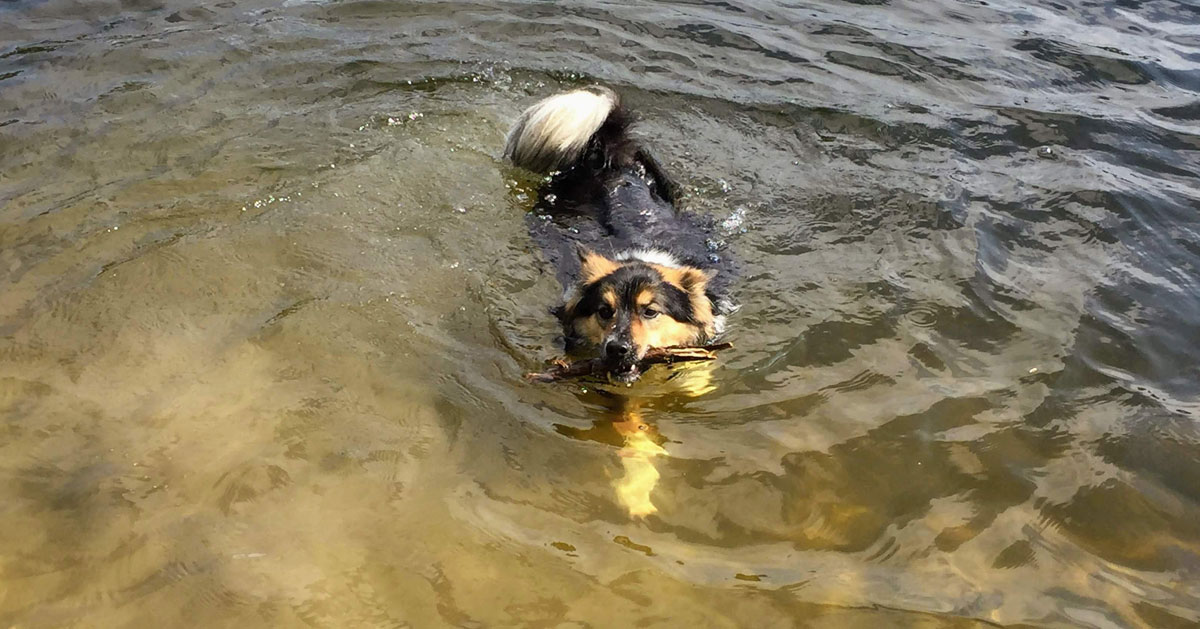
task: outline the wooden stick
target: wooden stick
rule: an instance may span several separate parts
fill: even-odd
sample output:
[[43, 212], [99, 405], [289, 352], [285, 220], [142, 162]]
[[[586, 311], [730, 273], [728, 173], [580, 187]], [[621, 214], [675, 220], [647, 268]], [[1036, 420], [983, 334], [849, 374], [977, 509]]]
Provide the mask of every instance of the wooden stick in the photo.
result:
[[[731, 348], [733, 343], [720, 343], [707, 346], [678, 346], [649, 349], [638, 366], [642, 368], [655, 364], [672, 364], [676, 362], [709, 361], [717, 359], [716, 352]], [[542, 372], [533, 372], [525, 375], [526, 381], [542, 383], [550, 383], [604, 372], [605, 361], [599, 357], [571, 362], [561, 359], [552, 360], [549, 370]]]

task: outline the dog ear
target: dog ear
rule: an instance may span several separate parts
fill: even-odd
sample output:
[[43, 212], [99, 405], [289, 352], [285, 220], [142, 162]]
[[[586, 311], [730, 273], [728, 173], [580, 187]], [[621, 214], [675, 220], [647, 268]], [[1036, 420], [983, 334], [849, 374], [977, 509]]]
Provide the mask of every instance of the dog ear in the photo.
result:
[[716, 276], [716, 270], [705, 270], [689, 267], [681, 270], [679, 284], [688, 295], [692, 308], [693, 321], [701, 326], [704, 331], [704, 336], [701, 340], [711, 339], [716, 332], [716, 319], [713, 312], [713, 304], [706, 293], [709, 282]]
[[679, 277], [679, 283], [681, 287], [686, 292], [693, 295], [703, 295], [707, 287], [708, 282], [716, 275], [716, 270], [705, 270], [688, 267], [681, 270]]
[[580, 264], [580, 279], [582, 284], [590, 284], [615, 271], [618, 267], [617, 263], [602, 255], [576, 242], [575, 248]]

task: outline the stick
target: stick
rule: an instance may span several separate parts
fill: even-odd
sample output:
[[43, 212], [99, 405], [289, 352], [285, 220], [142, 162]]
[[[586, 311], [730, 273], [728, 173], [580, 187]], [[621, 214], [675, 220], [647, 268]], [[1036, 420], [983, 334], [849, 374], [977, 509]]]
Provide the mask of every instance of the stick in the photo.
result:
[[[720, 343], [707, 346], [692, 346], [688, 347], [678, 346], [649, 349], [640, 362], [640, 367], [647, 367], [654, 364], [672, 364], [676, 362], [709, 361], [717, 359], [716, 352], [731, 348], [733, 343]], [[561, 359], [552, 360], [549, 370], [542, 372], [534, 372], [524, 375], [529, 382], [548, 383], [604, 372], [604, 361], [598, 357], [571, 362]]]

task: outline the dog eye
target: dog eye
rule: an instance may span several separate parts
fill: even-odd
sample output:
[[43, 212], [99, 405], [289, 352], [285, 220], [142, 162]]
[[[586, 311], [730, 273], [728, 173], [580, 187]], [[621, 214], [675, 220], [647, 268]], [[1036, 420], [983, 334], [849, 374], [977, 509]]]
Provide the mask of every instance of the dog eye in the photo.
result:
[[608, 320], [613, 316], [614, 312], [612, 308], [606, 305], [602, 305], [597, 308], [596, 314], [602, 319]]
[[651, 319], [657, 317], [660, 312], [652, 307], [646, 307], [643, 312], [643, 317], [647, 319]]

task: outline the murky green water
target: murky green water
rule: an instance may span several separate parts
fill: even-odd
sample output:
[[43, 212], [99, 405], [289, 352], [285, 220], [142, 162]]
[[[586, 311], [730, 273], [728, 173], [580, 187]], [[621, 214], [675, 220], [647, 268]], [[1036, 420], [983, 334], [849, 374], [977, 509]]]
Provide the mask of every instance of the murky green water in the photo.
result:
[[[1194, 626], [1200, 622], [1200, 177], [1200, 11], [1177, 2], [1108, 2], [648, 3], [224, 2], [23, 0], [0, 4], [0, 627], [725, 627]], [[524, 230], [534, 182], [499, 161], [505, 130], [524, 106], [559, 89], [599, 81], [616, 88], [644, 118], [640, 133], [688, 191], [684, 204], [721, 222], [726, 250], [742, 267], [730, 339], [737, 345], [715, 365], [611, 395], [580, 384], [528, 385], [520, 376], [557, 352], [551, 306], [560, 290]]]

